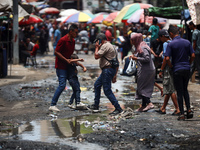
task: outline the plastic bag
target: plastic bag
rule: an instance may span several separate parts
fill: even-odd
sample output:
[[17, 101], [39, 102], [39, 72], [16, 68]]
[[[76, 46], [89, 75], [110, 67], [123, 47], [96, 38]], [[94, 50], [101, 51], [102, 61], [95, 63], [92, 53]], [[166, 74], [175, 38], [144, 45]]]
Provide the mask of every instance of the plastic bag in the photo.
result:
[[132, 59], [131, 59], [128, 66], [126, 70], [126, 72], [128, 75], [132, 75], [136, 73], [136, 62]]

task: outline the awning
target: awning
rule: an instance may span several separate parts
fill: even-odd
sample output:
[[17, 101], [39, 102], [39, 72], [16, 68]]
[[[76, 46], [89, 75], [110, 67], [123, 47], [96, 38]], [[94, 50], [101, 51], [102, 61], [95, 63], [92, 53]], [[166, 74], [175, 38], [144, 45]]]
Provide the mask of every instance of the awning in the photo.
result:
[[174, 6], [172, 7], [167, 7], [163, 8], [157, 7], [152, 7], [148, 8], [149, 12], [149, 16], [161, 17], [171, 19], [181, 19], [181, 12], [183, 9], [183, 7], [181, 6]]
[[[1, 0], [0, 7], [0, 12], [4, 12], [2, 13], [6, 14], [10, 12], [12, 12], [13, 8], [12, 10], [13, 5], [13, 1], [11, 0]], [[18, 6], [18, 17], [22, 17], [27, 16], [30, 14], [28, 13], [19, 5]]]

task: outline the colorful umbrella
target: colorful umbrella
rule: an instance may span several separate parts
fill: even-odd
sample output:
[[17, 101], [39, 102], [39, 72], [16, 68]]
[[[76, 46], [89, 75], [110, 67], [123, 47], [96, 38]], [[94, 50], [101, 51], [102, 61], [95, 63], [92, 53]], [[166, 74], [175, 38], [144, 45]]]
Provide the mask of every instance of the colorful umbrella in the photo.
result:
[[105, 15], [101, 14], [102, 15], [99, 15], [95, 17], [91, 20], [86, 23], [100, 23], [109, 15]]
[[106, 25], [107, 26], [111, 26], [113, 23], [113, 21], [119, 13], [119, 11], [117, 11], [112, 13], [111, 13], [104, 19], [102, 23]]
[[65, 15], [67, 17], [73, 14], [75, 14], [79, 12], [78, 10], [74, 9], [66, 9], [68, 10], [61, 11], [59, 15], [64, 17]]
[[[144, 23], [144, 9], [140, 9], [138, 10], [134, 13], [132, 15], [127, 21], [129, 23]], [[145, 18], [145, 22], [151, 24], [152, 24], [153, 17], [151, 16], [146, 16]], [[155, 17], [158, 19], [158, 23], [165, 22], [166, 22], [167, 19], [158, 17]]]
[[104, 20], [104, 21], [111, 22], [116, 18], [119, 13], [119, 11], [115, 11], [117, 12], [110, 13]]
[[23, 26], [37, 23], [43, 22], [43, 18], [42, 20], [40, 17], [33, 15], [28, 16], [30, 17], [25, 17], [19, 21], [19, 26]]
[[50, 7], [49, 7], [47, 8], [45, 8], [39, 11], [40, 14], [57, 14], [61, 12], [56, 8]]
[[80, 13], [73, 14], [67, 18], [64, 22], [64, 23], [77, 22], [87, 22], [92, 19], [90, 16], [82, 12], [78, 12]]
[[129, 5], [128, 5], [122, 8], [122, 9], [115, 19], [114, 18], [114, 22], [118, 22], [118, 23], [122, 21], [123, 22], [131, 17], [132, 14], [136, 11], [140, 9], [149, 8], [149, 7], [153, 7], [153, 6], [149, 4], [138, 3], [134, 3]]

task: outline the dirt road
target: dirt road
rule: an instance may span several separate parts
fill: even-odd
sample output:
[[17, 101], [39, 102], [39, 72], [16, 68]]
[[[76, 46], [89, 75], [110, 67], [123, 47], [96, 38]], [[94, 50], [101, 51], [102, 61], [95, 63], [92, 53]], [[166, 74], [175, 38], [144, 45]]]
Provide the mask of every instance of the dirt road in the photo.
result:
[[[70, 97], [70, 89], [69, 84], [59, 100], [58, 106], [61, 110], [60, 114], [55, 114], [58, 120], [54, 119], [52, 122], [52, 114], [49, 113], [48, 108], [50, 105], [51, 99], [58, 84], [53, 65], [54, 61], [54, 57], [50, 55], [45, 57], [39, 57], [36, 61], [44, 63], [38, 69], [24, 68], [21, 66], [13, 66], [13, 77], [1, 79], [0, 84], [0, 127], [1, 131], [0, 142], [0, 149], [58, 149], [93, 149], [97, 147], [96, 149], [142, 149], [140, 150], [149, 149], [199, 149], [200, 141], [200, 112], [199, 107], [200, 97], [200, 85], [189, 82], [189, 89], [191, 102], [194, 112], [194, 119], [183, 121], [177, 121], [177, 116], [172, 116], [173, 108], [172, 102], [170, 102], [167, 108], [167, 115], [156, 114], [155, 109], [145, 113], [134, 114], [131, 118], [127, 119], [122, 118], [110, 119], [107, 112], [98, 114], [94, 117], [92, 113], [86, 110], [72, 110], [66, 107], [67, 102]], [[27, 123], [32, 125], [25, 128], [26, 130], [35, 131], [34, 129], [27, 129], [29, 127], [33, 128], [33, 122], [48, 120], [51, 124], [56, 122], [59, 127], [59, 121], [64, 119], [81, 117], [84, 116], [93, 116], [94, 119], [90, 121], [94, 128], [95, 121], [98, 121], [98, 125], [103, 126], [108, 125], [109, 128], [105, 128], [93, 131], [89, 134], [85, 134], [86, 132], [80, 131], [69, 138], [65, 132], [60, 129], [59, 133], [63, 133], [64, 136], [54, 137], [56, 136], [50, 137], [57, 140], [50, 141], [49, 139], [45, 142], [40, 138], [36, 140], [29, 138], [25, 140], [21, 136], [24, 132], [9, 135], [13, 129], [18, 129]], [[88, 73], [84, 73], [79, 69], [79, 79], [81, 84], [82, 90], [81, 96], [85, 104], [92, 104], [94, 95], [93, 90], [93, 85], [100, 71], [98, 68], [98, 61], [94, 59], [92, 54], [87, 55], [83, 54], [79, 54], [79, 58], [83, 57], [86, 61], [82, 63], [88, 68]], [[118, 82], [113, 85], [113, 90], [123, 108], [137, 106], [140, 102], [134, 100], [134, 94], [136, 86], [132, 77], [125, 77], [118, 75]], [[156, 105], [157, 109], [162, 103], [163, 99], [155, 87], [152, 102]], [[101, 109], [112, 111], [113, 107], [109, 105], [109, 102], [102, 92]], [[78, 121], [79, 130], [81, 130], [88, 120], [84, 118], [84, 119]], [[84, 148], [84, 143], [86, 143], [89, 142], [90, 148]], [[71, 144], [80, 142], [78, 146], [73, 144]], [[65, 142], [70, 139], [71, 143]], [[103, 118], [103, 122], [99, 119], [97, 118]], [[98, 144], [93, 147], [92, 144]], [[75, 123], [73, 119], [71, 123]], [[40, 133], [41, 137], [44, 134]], [[35, 128], [39, 126], [36, 124]]]

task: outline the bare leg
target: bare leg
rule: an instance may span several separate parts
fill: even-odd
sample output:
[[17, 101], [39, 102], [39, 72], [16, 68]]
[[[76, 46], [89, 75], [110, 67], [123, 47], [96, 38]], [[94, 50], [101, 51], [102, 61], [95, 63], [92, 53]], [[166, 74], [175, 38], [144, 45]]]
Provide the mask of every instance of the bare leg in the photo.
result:
[[171, 98], [175, 107], [176, 111], [176, 113], [180, 113], [180, 111], [178, 105], [177, 98], [175, 93], [172, 93], [171, 96]]
[[163, 89], [158, 83], [154, 82], [154, 86], [156, 86], [161, 92], [161, 96], [163, 96]]
[[161, 111], [164, 112], [166, 111], [166, 107], [168, 103], [170, 96], [168, 93], [166, 96], [165, 94], [164, 101], [164, 102], [161, 108]]

